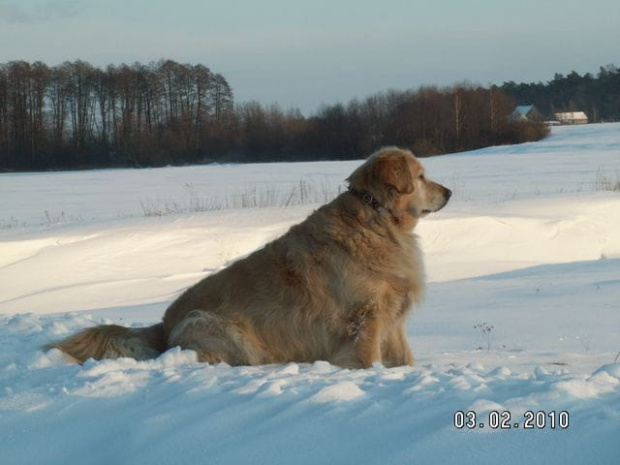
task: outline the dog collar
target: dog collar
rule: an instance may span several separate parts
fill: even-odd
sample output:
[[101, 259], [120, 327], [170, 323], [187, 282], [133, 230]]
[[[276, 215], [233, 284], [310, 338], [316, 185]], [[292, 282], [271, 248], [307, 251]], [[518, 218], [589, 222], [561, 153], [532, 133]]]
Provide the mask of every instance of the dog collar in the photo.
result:
[[380, 204], [374, 196], [370, 192], [366, 191], [360, 191], [351, 186], [348, 187], [348, 192], [355, 196], [363, 203], [380, 212], [383, 211], [390, 211]]
[[399, 217], [394, 214], [393, 211], [383, 206], [374, 196], [374, 195], [367, 191], [360, 191], [356, 189], [351, 186], [350, 185], [347, 189], [349, 193], [350, 193], [356, 197], [364, 204], [369, 206], [375, 210], [380, 213], [385, 212], [389, 214], [393, 222], [397, 225], [401, 223]]

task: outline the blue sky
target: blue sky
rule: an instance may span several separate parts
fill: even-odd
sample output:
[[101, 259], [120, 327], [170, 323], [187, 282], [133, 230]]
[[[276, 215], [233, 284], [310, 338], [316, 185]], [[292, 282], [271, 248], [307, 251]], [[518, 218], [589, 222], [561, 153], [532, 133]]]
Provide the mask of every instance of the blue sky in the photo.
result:
[[417, 1], [413, 0], [315, 0], [302, 2], [291, 0], [0, 0], [0, 62], [21, 59], [56, 64], [66, 60], [83, 59], [97, 66], [169, 58], [180, 62], [201, 63], [222, 74], [229, 80], [238, 101], [256, 100], [262, 103], [279, 103], [283, 108], [298, 107], [308, 114], [324, 103], [344, 102], [390, 88], [403, 89], [432, 84], [443, 86], [467, 80], [485, 85], [507, 81], [547, 81], [557, 72], [596, 72], [600, 66], [610, 63], [620, 65], [620, 1], [616, 0], [460, 0]]

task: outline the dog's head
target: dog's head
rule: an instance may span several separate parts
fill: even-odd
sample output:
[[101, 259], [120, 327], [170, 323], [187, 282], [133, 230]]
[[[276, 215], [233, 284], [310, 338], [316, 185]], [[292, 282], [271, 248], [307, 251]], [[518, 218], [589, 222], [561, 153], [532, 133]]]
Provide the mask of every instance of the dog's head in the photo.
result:
[[424, 168], [411, 152], [394, 147], [389, 147], [378, 151], [369, 157], [367, 161], [354, 171], [347, 180], [350, 186], [357, 191], [371, 194], [379, 204], [407, 222], [407, 217], [413, 220], [408, 222], [412, 227], [417, 219], [439, 210], [446, 205], [452, 193], [449, 189], [425, 177]]

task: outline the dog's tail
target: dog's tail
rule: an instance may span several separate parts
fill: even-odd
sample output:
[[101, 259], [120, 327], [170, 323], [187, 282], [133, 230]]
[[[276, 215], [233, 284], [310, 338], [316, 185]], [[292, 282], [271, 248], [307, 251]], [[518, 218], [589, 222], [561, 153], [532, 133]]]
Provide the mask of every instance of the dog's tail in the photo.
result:
[[116, 325], [105, 325], [89, 328], [62, 341], [45, 346], [46, 350], [56, 348], [63, 352], [69, 360], [81, 363], [90, 358], [99, 360], [104, 359], [112, 359], [124, 357], [128, 357], [140, 360], [155, 358], [167, 349], [166, 340], [163, 329], [163, 323], [143, 328], [128, 328]]

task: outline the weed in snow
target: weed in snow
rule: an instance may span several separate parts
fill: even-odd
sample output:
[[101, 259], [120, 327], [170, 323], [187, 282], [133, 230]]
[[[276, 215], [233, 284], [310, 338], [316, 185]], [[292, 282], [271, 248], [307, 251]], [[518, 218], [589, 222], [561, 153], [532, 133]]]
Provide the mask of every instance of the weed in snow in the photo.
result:
[[225, 196], [211, 195], [201, 195], [194, 185], [188, 184], [184, 185], [184, 199], [142, 199], [140, 203], [144, 216], [149, 217], [165, 216], [175, 214], [234, 209], [242, 209], [276, 207], [284, 207], [314, 204], [323, 204], [328, 202], [341, 192], [341, 187], [335, 190], [326, 183], [316, 184], [301, 179], [298, 184], [292, 186], [291, 191], [282, 191], [272, 187], [247, 186], [243, 192], [230, 194]]
[[42, 226], [49, 227], [60, 225], [75, 223], [84, 221], [84, 220], [81, 214], [73, 215], [68, 215], [63, 211], [58, 214], [53, 214], [46, 210], [44, 213], [44, 217], [42, 222]]
[[11, 216], [8, 220], [2, 219], [0, 219], [0, 230], [3, 229], [14, 229], [20, 227], [20, 226], [24, 227], [27, 225], [24, 223], [20, 224], [20, 222], [15, 217]]
[[485, 322], [474, 325], [474, 329], [478, 329], [482, 332], [483, 336], [486, 340], [487, 346], [487, 353], [491, 352], [490, 351], [491, 343], [491, 333], [494, 328], [494, 326], [489, 324]]
[[620, 192], [620, 172], [616, 171], [615, 176], [605, 174], [604, 170], [599, 167], [594, 186], [595, 191], [605, 191]]

